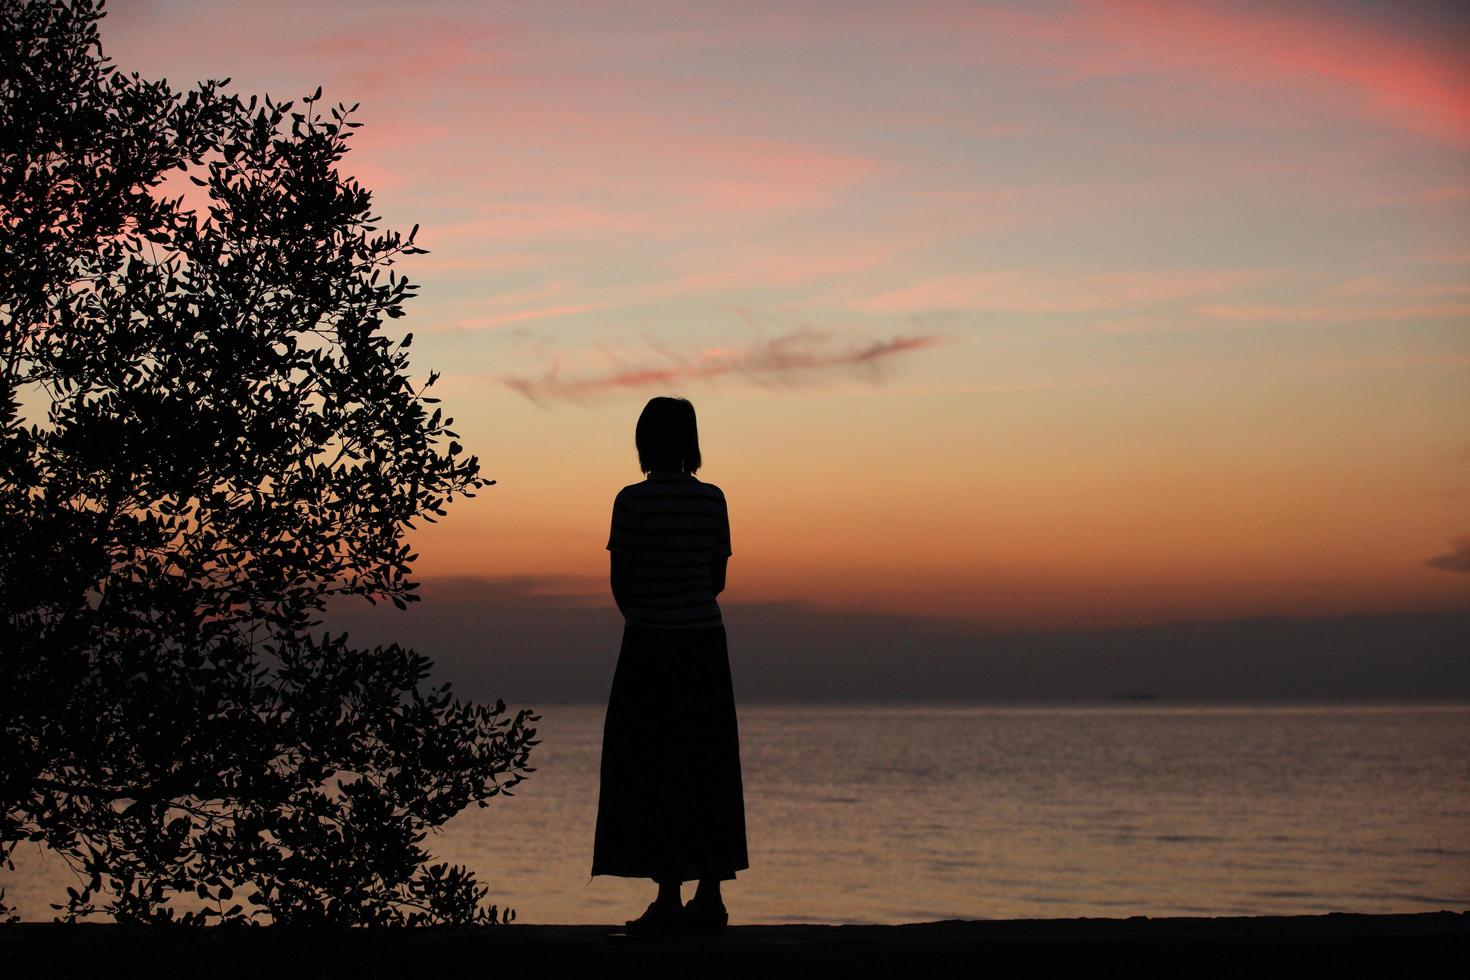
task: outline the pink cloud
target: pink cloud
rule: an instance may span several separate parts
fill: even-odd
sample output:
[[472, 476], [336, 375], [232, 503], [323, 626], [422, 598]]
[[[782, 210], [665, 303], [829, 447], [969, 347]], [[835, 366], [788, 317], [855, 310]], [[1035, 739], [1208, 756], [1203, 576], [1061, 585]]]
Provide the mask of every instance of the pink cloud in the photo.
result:
[[[474, 17], [425, 16], [420, 10], [408, 15], [390, 11], [370, 28], [326, 22], [313, 33], [284, 40], [272, 31], [255, 41], [262, 55], [274, 56], [279, 52], [295, 63], [326, 66], [330, 79], [353, 93], [353, 99], [375, 102], [389, 98], [409, 80], [442, 84], [450, 78], [474, 78], [482, 89], [497, 81], [512, 86], [516, 84], [515, 74], [505, 71], [507, 44], [515, 39], [507, 27]], [[300, 4], [291, 4], [289, 15], [294, 22], [300, 19]]]
[[441, 249], [434, 249], [426, 255], [416, 256], [410, 271], [419, 274], [429, 272], [442, 277], [469, 276], [479, 277], [485, 274], [527, 269], [538, 265], [542, 258], [533, 253], [523, 251], [482, 254], [459, 254]]
[[[826, 207], [884, 168], [880, 161], [815, 140], [732, 129], [724, 118], [675, 114], [629, 89], [630, 64], [607, 68], [587, 64], [625, 47], [599, 33], [553, 35], [528, 12], [466, 4], [461, 9], [357, 15], [335, 6], [303, 6], [271, 0], [246, 17], [201, 6], [168, 31], [138, 31], [129, 37], [122, 53], [145, 69], [190, 73], [220, 61], [221, 47], [181, 47], [171, 36], [181, 30], [211, 37], [230, 36], [233, 74], [250, 87], [256, 74], [303, 79], [304, 91], [323, 82], [328, 103], [339, 97], [364, 103], [345, 168], [373, 189], [412, 193], [413, 203], [469, 212], [459, 231], [481, 238], [555, 238], [708, 227], [713, 219]], [[298, 26], [284, 39], [273, 26], [283, 16]], [[729, 31], [712, 26], [704, 41], [722, 43]], [[564, 61], [580, 44], [590, 45], [587, 59]], [[642, 45], [660, 29], [629, 31]], [[660, 43], [684, 47], [677, 35]]]
[[1410, 203], [1432, 205], [1454, 202], [1470, 201], [1470, 185], [1444, 185], [1427, 189], [1408, 196], [1405, 200]]
[[446, 327], [450, 330], [473, 330], [486, 329], [537, 320], [569, 317], [605, 309], [610, 305], [604, 302], [572, 304], [524, 309], [480, 317], [465, 317], [451, 321]]
[[[1233, 81], [1270, 81], [1285, 85], [1325, 85], [1374, 118], [1453, 144], [1470, 144], [1470, 65], [1463, 59], [1392, 34], [1344, 13], [1338, 16], [1307, 16], [1276, 6], [1254, 11], [1215, 3], [1159, 3], [1153, 0], [1100, 0], [1095, 26], [1114, 43], [1115, 66], [1213, 72]], [[1108, 56], [1094, 68], [1108, 72]]]
[[541, 302], [566, 294], [569, 288], [567, 283], [556, 279], [549, 279], [538, 285], [512, 291], [493, 294], [477, 299], [476, 306], [502, 306]]
[[575, 236], [590, 233], [635, 231], [645, 222], [644, 216], [615, 210], [571, 203], [509, 201], [477, 206], [472, 209], [482, 216], [471, 220], [425, 228], [424, 241], [430, 247], [440, 241], [488, 241], [500, 239], [516, 239]]
[[685, 191], [712, 210], [745, 212], [807, 208], [832, 203], [840, 193], [883, 170], [879, 161], [826, 148], [778, 140], [700, 136], [685, 142], [677, 155], [693, 166], [696, 174]]
[[456, 227], [441, 233], [499, 238], [552, 237], [630, 232], [661, 234], [674, 230], [702, 230], [723, 219], [830, 207], [886, 168], [881, 160], [815, 141], [732, 132], [717, 118], [686, 119], [654, 107], [599, 106], [594, 94], [543, 87], [527, 74], [512, 93], [450, 92], [444, 100], [463, 122], [454, 130], [415, 120], [422, 106], [382, 106], [361, 132], [374, 131], [371, 139], [360, 142], [352, 160], [390, 185], [412, 182], [418, 202], [466, 214]]
[[1237, 82], [1267, 79], [1283, 84], [1320, 83], [1349, 99], [1371, 117], [1453, 144], [1470, 143], [1470, 66], [1463, 57], [1454, 57], [1353, 18], [1349, 15], [1310, 17], [1275, 7], [1253, 12], [1222, 4], [1177, 4], [1138, 0], [1104, 0], [1097, 6], [1104, 15], [1100, 25], [1121, 48], [1144, 63], [1179, 69], [1203, 63], [1207, 69]]
[[1369, 118], [1455, 145], [1470, 143], [1470, 63], [1449, 45], [1440, 46], [1400, 34], [1348, 11], [1321, 11], [1313, 16], [1276, 4], [1249, 9], [1241, 5], [1216, 2], [1177, 3], [1154, 0], [1090, 0], [1074, 8], [1043, 12], [1034, 7], [960, 8], [938, 19], [970, 35], [1011, 38], [1011, 50], [1028, 65], [1044, 65], [1060, 81], [1079, 82], [1111, 77], [1167, 75], [1220, 80], [1234, 85], [1265, 86], [1294, 90], [1333, 101]]
[[551, 108], [531, 119], [517, 113], [521, 139], [544, 146], [557, 145], [566, 160], [597, 160], [594, 167], [578, 163], [550, 168], [523, 160], [503, 160], [507, 176], [516, 180], [516, 187], [560, 196], [584, 193], [637, 195], [651, 208], [677, 217], [691, 206], [706, 211], [743, 213], [817, 208], [835, 203], [843, 194], [884, 169], [877, 160], [814, 144], [695, 130], [658, 118], [631, 113], [589, 114], [563, 107]]
[[762, 384], [795, 384], [821, 372], [854, 371], [872, 381], [880, 380], [883, 363], [898, 355], [934, 346], [939, 341], [933, 336], [897, 336], [869, 342], [837, 343], [823, 331], [799, 330], [743, 346], [707, 348], [688, 354], [661, 348], [655, 349], [658, 361], [651, 363], [644, 359], [589, 373], [566, 376], [555, 362], [542, 376], [533, 378], [512, 376], [499, 379], [504, 385], [537, 403], [560, 400], [581, 402], [610, 392], [646, 390], [653, 387], [712, 380], [733, 376]]

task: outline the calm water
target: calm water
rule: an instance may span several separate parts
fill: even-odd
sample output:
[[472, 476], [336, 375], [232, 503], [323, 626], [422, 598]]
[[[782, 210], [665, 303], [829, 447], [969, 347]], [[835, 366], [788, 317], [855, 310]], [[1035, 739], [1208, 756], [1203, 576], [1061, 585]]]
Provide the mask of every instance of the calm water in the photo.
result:
[[[752, 869], [725, 887], [733, 922], [892, 922], [964, 918], [1418, 911], [1470, 907], [1470, 707], [1170, 707], [1152, 705], [1078, 708], [750, 706], [740, 712]], [[650, 883], [587, 876], [596, 804], [601, 706], [544, 708], [536, 773], [512, 798], [460, 815], [433, 843], [438, 856], [473, 866], [524, 922], [605, 923], [635, 915], [651, 897]], [[6, 887], [28, 918], [49, 918], [46, 893], [65, 890], [55, 867], [22, 852]]]

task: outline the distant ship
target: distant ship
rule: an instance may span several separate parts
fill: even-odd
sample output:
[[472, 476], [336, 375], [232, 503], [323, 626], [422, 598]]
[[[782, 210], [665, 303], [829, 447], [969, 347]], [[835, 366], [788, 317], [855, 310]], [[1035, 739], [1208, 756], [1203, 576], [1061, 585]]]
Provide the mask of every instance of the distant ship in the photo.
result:
[[1155, 692], [1113, 692], [1108, 695], [1108, 699], [1112, 701], [1150, 701], [1157, 700], [1158, 696]]

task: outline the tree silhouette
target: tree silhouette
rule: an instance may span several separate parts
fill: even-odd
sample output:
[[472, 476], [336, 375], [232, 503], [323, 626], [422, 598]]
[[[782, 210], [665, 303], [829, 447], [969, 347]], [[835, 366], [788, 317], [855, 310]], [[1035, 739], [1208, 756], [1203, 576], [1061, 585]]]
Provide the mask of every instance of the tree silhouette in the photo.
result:
[[465, 868], [431, 865], [422, 841], [450, 817], [515, 785], [529, 769], [535, 715], [457, 701], [446, 686], [428, 687], [429, 660], [397, 645], [363, 650], [317, 629], [328, 596], [408, 603], [416, 598], [405, 532], [486, 484], [427, 389], [408, 377], [410, 335], [394, 341], [382, 329], [415, 291], [391, 266], [418, 251], [413, 235], [377, 229], [369, 192], [337, 170], [355, 123], [350, 107], [237, 98], [213, 80], [183, 92], [115, 70], [100, 48], [98, 0], [25, 0], [0, 12], [0, 733], [0, 859], [25, 840], [45, 842], [70, 863], [79, 881], [56, 906], [67, 919], [100, 910], [126, 922], [162, 919], [366, 923], [486, 922], [503, 918]]

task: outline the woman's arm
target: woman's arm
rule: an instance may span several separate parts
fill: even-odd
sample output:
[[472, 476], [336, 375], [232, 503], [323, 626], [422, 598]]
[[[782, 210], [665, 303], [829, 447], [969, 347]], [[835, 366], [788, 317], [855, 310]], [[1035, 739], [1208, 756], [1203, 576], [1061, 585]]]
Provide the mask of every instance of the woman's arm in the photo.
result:
[[713, 596], [717, 596], [725, 589], [728, 556], [719, 555], [712, 558], [710, 578]]
[[634, 561], [631, 554], [617, 551], [611, 551], [610, 582], [614, 600], [620, 612], [625, 615], [633, 591]]

